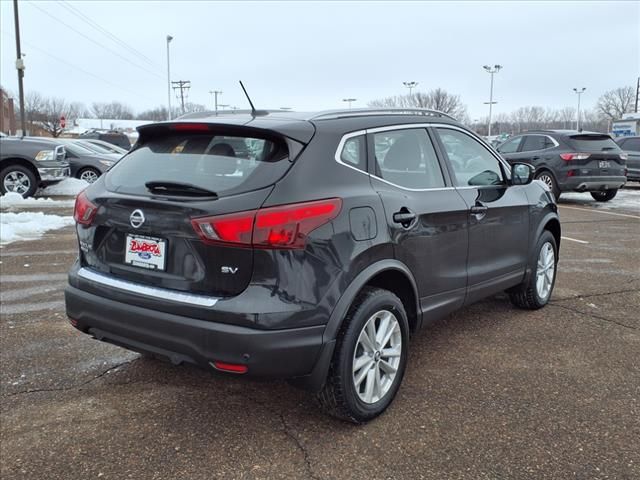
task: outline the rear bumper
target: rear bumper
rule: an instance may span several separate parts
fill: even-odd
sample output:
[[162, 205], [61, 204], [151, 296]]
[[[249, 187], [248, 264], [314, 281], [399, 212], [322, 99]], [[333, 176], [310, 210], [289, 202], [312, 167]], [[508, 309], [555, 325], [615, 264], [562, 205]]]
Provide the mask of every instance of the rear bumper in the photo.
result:
[[324, 325], [282, 330], [263, 330], [202, 320], [131, 305], [84, 291], [70, 285], [65, 289], [66, 313], [78, 329], [98, 339], [136, 351], [150, 353], [167, 357], [175, 364], [192, 363], [211, 370], [213, 361], [246, 365], [250, 376], [289, 378], [311, 375], [322, 354]]
[[590, 177], [569, 177], [564, 183], [559, 185], [562, 191], [576, 191], [580, 192], [591, 191], [601, 191], [621, 188], [626, 183], [627, 179], [625, 176], [607, 176], [597, 177], [594, 176]]

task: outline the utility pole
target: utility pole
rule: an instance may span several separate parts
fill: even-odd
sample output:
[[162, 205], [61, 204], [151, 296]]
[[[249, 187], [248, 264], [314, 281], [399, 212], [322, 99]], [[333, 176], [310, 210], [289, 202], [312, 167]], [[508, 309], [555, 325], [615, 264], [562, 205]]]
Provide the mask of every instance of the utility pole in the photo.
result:
[[501, 68], [504, 68], [500, 65], [497, 64], [492, 67], [485, 65], [482, 67], [491, 75], [490, 92], [490, 98], [489, 102], [484, 102], [485, 104], [489, 103], [489, 109], [488, 132], [488, 137], [492, 136], [491, 135], [492, 113], [492, 105], [498, 103], [493, 101], [493, 96], [494, 74], [500, 71]]
[[214, 108], [215, 114], [217, 117], [218, 111], [218, 95], [222, 95], [223, 92], [221, 91], [214, 90], [209, 92], [213, 97], [214, 95]]
[[581, 96], [587, 88], [583, 87], [581, 89], [573, 88], [574, 92], [578, 95], [577, 116], [576, 123], [576, 130], [580, 132], [580, 110]]
[[[179, 96], [181, 103], [181, 107], [183, 115], [185, 112], [185, 91], [188, 96], [188, 90], [191, 88], [190, 81], [177, 80], [179, 81], [172, 81], [173, 89], [177, 91], [178, 90], [180, 91]], [[178, 97], [178, 94], [175, 95]]]
[[354, 102], [358, 100], [355, 98], [344, 98], [343, 101], [348, 103], [348, 108], [351, 109], [352, 102]]
[[640, 77], [638, 77], [637, 82], [636, 92], [635, 101], [635, 107], [634, 109], [635, 113], [638, 113], [639, 100], [640, 94]]
[[169, 45], [173, 38], [171, 35], [167, 35], [166, 38], [167, 62], [167, 77], [168, 99], [168, 120], [172, 120], [171, 103], [171, 91], [170, 68], [170, 50]]
[[18, 0], [13, 0], [14, 12], [16, 47], [16, 67], [18, 74], [19, 100], [20, 108], [21, 131], [21, 135], [23, 138], [26, 134], [25, 107], [24, 102], [24, 89], [23, 82], [25, 66], [22, 58], [20, 38], [19, 21], [18, 4]]

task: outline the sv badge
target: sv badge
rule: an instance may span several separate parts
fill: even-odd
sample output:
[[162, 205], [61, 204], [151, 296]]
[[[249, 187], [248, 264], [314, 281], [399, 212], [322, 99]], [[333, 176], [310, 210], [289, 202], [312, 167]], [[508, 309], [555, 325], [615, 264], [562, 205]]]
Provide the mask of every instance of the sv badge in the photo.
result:
[[238, 267], [221, 266], [221, 273], [226, 274], [234, 274], [238, 271]]

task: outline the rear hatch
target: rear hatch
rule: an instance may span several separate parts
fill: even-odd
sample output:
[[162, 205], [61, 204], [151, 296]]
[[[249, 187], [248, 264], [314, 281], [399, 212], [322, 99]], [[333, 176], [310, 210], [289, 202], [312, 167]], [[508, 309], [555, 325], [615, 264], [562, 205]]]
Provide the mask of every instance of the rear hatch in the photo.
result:
[[603, 134], [576, 134], [568, 137], [568, 143], [574, 151], [580, 153], [572, 154], [563, 154], [566, 155], [573, 155], [571, 159], [571, 165], [579, 168], [579, 176], [625, 176], [626, 156], [616, 143], [609, 135]]
[[121, 279], [152, 286], [217, 296], [236, 296], [247, 287], [253, 273], [253, 250], [249, 247], [206, 241], [193, 223], [194, 218], [216, 216], [257, 209], [262, 205], [273, 188], [273, 184], [285, 174], [302, 145], [288, 138], [256, 129], [177, 123], [140, 128], [141, 135], [136, 147], [107, 173], [101, 181], [87, 191], [86, 200], [94, 205], [96, 213], [89, 226], [78, 228], [83, 265]]

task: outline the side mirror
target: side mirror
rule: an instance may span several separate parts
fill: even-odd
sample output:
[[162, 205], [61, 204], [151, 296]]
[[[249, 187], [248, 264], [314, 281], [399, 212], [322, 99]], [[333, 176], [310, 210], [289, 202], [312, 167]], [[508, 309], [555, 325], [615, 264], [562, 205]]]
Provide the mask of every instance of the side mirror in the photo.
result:
[[512, 163], [511, 180], [511, 185], [525, 185], [530, 184], [533, 180], [535, 171], [534, 167], [528, 164], [524, 163]]

